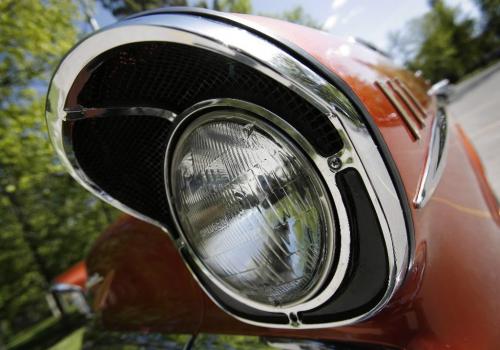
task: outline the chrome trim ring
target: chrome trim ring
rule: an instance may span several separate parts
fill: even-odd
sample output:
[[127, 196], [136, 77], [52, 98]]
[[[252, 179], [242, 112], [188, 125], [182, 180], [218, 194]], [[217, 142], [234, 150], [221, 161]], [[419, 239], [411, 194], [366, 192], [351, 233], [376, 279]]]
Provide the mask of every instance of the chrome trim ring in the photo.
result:
[[[179, 122], [173, 130], [168, 141], [164, 167], [166, 191], [171, 214], [174, 219], [175, 227], [182, 237], [176, 242], [180, 246], [186, 246], [198, 269], [208, 276], [212, 277], [212, 281], [219, 288], [234, 299], [258, 310], [273, 312], [281, 312], [289, 314], [311, 309], [320, 305], [330, 298], [340, 285], [345, 275], [348, 263], [338, 264], [333, 277], [325, 286], [323, 284], [333, 264], [334, 238], [335, 229], [333, 219], [333, 210], [329, 199], [323, 198], [323, 203], [328, 206], [331, 216], [327, 224], [333, 235], [326, 248], [329, 252], [328, 257], [324, 262], [325, 268], [322, 277], [314, 289], [302, 300], [291, 305], [271, 306], [253, 301], [238, 294], [213, 277], [211, 273], [204, 265], [190, 246], [177, 217], [173, 202], [169, 179], [171, 172], [170, 166], [173, 150], [176, 146], [178, 134], [187, 124], [190, 128], [212, 111], [222, 112], [229, 107], [238, 108], [233, 113], [240, 114], [242, 118], [246, 118], [262, 125], [266, 125], [266, 130], [272, 130], [274, 126], [279, 128], [279, 132], [283, 133], [298, 144], [304, 153], [307, 154], [324, 181], [333, 201], [339, 222], [340, 234], [340, 242], [334, 243], [339, 245], [339, 261], [348, 261], [350, 252], [350, 233], [347, 215], [342, 199], [335, 180], [328, 165], [328, 158], [319, 156], [309, 142], [294, 128], [284, 120], [270, 111], [251, 103], [233, 99], [215, 99], [198, 103], [179, 115]], [[255, 116], [259, 117], [273, 124], [269, 125], [261, 123]], [[319, 294], [315, 295], [320, 287], [324, 287]], [[246, 110], [249, 114], [243, 114]]]
[[120, 116], [149, 116], [163, 118], [171, 122], [175, 121], [176, 114], [170, 111], [164, 109], [148, 107], [129, 107], [87, 108], [79, 106], [75, 109], [66, 109], [67, 112], [66, 121], [74, 121], [89, 118], [100, 118]]
[[[348, 167], [355, 168], [361, 176], [378, 216], [388, 254], [389, 278], [386, 291], [376, 306], [364, 314], [345, 320], [322, 324], [298, 325], [303, 328], [331, 327], [350, 324], [364, 320], [372, 316], [385, 306], [402, 281], [411, 262], [410, 251], [412, 237], [408, 236], [402, 206], [388, 170], [369, 131], [353, 105], [341, 91], [289, 54], [268, 41], [251, 32], [217, 21], [197, 16], [181, 14], [159, 14], [129, 19], [102, 30], [81, 42], [62, 62], [52, 80], [48, 95], [46, 115], [50, 136], [58, 155], [70, 174], [83, 186], [100, 198], [133, 215], [153, 223], [168, 231], [169, 228], [127, 207], [108, 195], [89, 179], [74, 161], [69, 139], [63, 136], [63, 122], [67, 116], [66, 107], [71, 109], [77, 106], [66, 106], [66, 98], [77, 76], [94, 58], [111, 49], [126, 44], [152, 41], [178, 43], [205, 49], [230, 58], [252, 67], [293, 91], [324, 113], [343, 138], [344, 146], [337, 156], [341, 158], [343, 166], [338, 171]], [[346, 268], [349, 259], [339, 260], [338, 269]], [[264, 326], [271, 325], [238, 318], [248, 323]], [[291, 328], [293, 325], [274, 325], [272, 327]], [[341, 225], [348, 228], [348, 223], [344, 219]]]

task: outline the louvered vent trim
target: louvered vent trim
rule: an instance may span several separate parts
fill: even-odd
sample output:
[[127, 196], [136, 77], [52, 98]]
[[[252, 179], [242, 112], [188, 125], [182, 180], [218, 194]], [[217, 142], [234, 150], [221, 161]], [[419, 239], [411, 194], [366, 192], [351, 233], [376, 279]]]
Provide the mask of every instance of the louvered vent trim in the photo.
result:
[[426, 126], [425, 119], [427, 115], [424, 109], [418, 100], [404, 84], [399, 79], [393, 79], [395, 80], [377, 81], [375, 84], [383, 93], [391, 103], [401, 117], [410, 132], [417, 141], [421, 136], [419, 130]]

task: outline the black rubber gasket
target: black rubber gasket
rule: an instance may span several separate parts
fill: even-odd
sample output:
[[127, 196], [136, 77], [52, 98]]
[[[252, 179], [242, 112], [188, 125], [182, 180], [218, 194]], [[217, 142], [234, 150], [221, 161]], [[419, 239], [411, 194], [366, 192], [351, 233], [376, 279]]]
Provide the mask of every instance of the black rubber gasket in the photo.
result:
[[351, 229], [351, 245], [349, 266], [343, 283], [330, 300], [315, 309], [298, 313], [302, 323], [307, 324], [327, 323], [352, 318], [370, 311], [381, 299], [386, 291], [389, 274], [387, 252], [382, 231], [376, 213], [360, 175], [357, 171], [351, 168], [342, 171], [336, 174], [336, 178], [342, 198], [345, 203]]

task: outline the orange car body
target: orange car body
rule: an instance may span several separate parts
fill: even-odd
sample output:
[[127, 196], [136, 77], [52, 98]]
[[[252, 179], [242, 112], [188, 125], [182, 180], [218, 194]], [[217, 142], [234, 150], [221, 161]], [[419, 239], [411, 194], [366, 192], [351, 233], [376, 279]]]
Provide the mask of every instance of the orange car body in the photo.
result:
[[[88, 274], [102, 276], [102, 281], [92, 288], [94, 309], [101, 314], [104, 325], [110, 329], [192, 333], [203, 332], [331, 340], [359, 343], [380, 344], [397, 348], [422, 349], [500, 349], [500, 239], [498, 206], [486, 180], [479, 160], [463, 131], [450, 120], [447, 160], [441, 180], [427, 205], [419, 210], [411, 203], [415, 240], [410, 269], [402, 285], [386, 307], [373, 318], [355, 325], [336, 328], [297, 330], [263, 328], [245, 324], [228, 315], [214, 304], [200, 288], [189, 272], [168, 236], [160, 229], [131, 217], [123, 217], [98, 239], [87, 259]], [[421, 179], [436, 109], [436, 100], [427, 95], [428, 85], [420, 78], [394, 65], [382, 55], [362, 46], [318, 31], [271, 19], [243, 15], [230, 17], [245, 25], [286, 40], [301, 48], [348, 85], [372, 117], [390, 151], [402, 179], [406, 194], [410, 201], [415, 197]], [[398, 111], [377, 86], [376, 82], [399, 79], [410, 89], [427, 114], [423, 124], [418, 124], [420, 139], [413, 137]]]

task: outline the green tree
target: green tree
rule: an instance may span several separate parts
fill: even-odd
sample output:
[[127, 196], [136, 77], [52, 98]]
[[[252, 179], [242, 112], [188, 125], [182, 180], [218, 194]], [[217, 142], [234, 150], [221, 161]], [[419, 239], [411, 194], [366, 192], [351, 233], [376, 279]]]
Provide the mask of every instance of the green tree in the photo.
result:
[[[249, 14], [253, 13], [252, 0], [213, 0], [210, 7], [208, 0], [199, 0], [196, 2], [190, 2], [186, 0], [98, 0], [116, 16], [120, 17], [146, 10], [168, 6], [186, 6], [190, 5], [203, 8], [226, 12]], [[321, 24], [314, 20], [311, 16], [307, 14], [300, 5], [290, 10], [286, 11], [281, 14], [263, 14], [261, 15], [280, 19], [318, 29], [321, 29]]]
[[0, 2], [0, 245], [0, 339], [0, 344], [8, 341], [8, 336], [48, 315], [48, 309], [45, 296], [52, 278], [83, 257], [93, 239], [110, 222], [105, 214], [110, 209], [102, 210], [104, 205], [83, 190], [66, 174], [57, 160], [49, 142], [44, 119], [44, 96], [51, 73], [60, 59], [77, 40], [77, 6], [70, 0], [14, 0]]
[[391, 50], [397, 56], [402, 57], [405, 63], [410, 69], [422, 71], [427, 78], [434, 82], [446, 78], [454, 82], [471, 70], [477, 63], [479, 55], [477, 42], [473, 36], [474, 28], [474, 21], [468, 18], [460, 19], [459, 9], [447, 6], [442, 0], [431, 1], [431, 10], [421, 18], [414, 19], [404, 28], [402, 32], [390, 34]]
[[[99, 0], [105, 8], [109, 9], [115, 16], [120, 17], [147, 10], [164, 7], [175, 6], [187, 6], [189, 5], [187, 0]], [[212, 3], [212, 9], [225, 12], [246, 13], [251, 13], [252, 9], [251, 0], [214, 0]], [[196, 7], [211, 8], [206, 0], [200, 0], [193, 5]]]
[[[481, 12], [481, 30], [480, 41], [481, 49], [486, 56], [499, 55], [500, 45], [500, 0], [474, 0]], [[486, 61], [494, 57], [485, 57]]]
[[213, 5], [213, 9], [219, 11], [238, 13], [247, 14], [253, 13], [251, 0], [214, 0]]
[[114, 16], [120, 17], [130, 15], [139, 12], [163, 7], [170, 6], [187, 6], [187, 0], [100, 0], [103, 6], [111, 11]]

